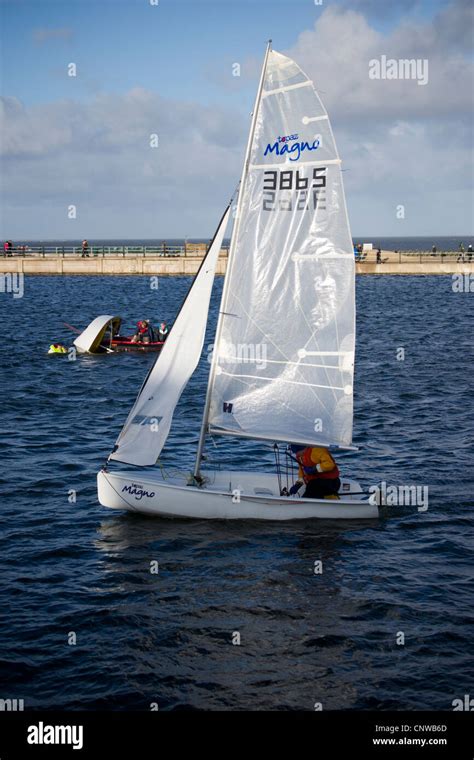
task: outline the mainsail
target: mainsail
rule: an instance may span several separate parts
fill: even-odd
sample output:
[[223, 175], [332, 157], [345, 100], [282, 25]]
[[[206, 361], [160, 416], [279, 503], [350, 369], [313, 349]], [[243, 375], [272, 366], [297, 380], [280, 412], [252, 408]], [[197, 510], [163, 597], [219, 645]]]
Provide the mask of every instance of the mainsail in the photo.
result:
[[354, 259], [339, 159], [328, 116], [311, 82], [294, 61], [272, 50], [266, 56], [260, 99], [255, 113], [247, 164], [240, 189], [238, 208], [216, 338], [208, 392], [208, 427], [209, 432], [280, 441], [350, 446], [352, 438], [354, 346], [355, 336]]
[[159, 356], [146, 379], [109, 458], [123, 462], [142, 466], [151, 465], [155, 463], [166, 441], [170, 428], [174, 411], [184, 388], [199, 362], [204, 342], [211, 292], [215, 274], [215, 270], [230, 212], [230, 206], [226, 209], [207, 255], [204, 259]]

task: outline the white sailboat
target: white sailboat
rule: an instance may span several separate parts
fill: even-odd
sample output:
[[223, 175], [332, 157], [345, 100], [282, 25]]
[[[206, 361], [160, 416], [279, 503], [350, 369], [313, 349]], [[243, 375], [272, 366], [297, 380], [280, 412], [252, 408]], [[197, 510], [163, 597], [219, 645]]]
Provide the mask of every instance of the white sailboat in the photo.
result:
[[[194, 471], [167, 477], [161, 468], [141, 471], [114, 470], [109, 463], [116, 461], [144, 468], [155, 464], [167, 439], [175, 407], [198, 362], [202, 351], [216, 263], [230, 212], [227, 207], [212, 243], [163, 348], [144, 383], [104, 469], [98, 475], [98, 497], [103, 506], [169, 517], [284, 520], [316, 518], [341, 519], [377, 518], [378, 510], [356, 482], [342, 478], [338, 500], [312, 499], [282, 495], [277, 472], [231, 471], [205, 471], [200, 468], [207, 434], [224, 435], [275, 442], [291, 442], [352, 449], [353, 381], [355, 338], [355, 269], [339, 159], [328, 116], [312, 83], [293, 60], [271, 49], [268, 43], [253, 113], [241, 181]], [[244, 357], [238, 347], [249, 348]]]

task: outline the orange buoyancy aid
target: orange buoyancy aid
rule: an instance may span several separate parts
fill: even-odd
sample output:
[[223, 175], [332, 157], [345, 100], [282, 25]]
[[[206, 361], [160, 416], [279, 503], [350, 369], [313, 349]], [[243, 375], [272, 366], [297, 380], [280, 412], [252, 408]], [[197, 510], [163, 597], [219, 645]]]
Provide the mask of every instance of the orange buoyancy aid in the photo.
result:
[[[328, 450], [323, 447], [308, 447], [296, 453], [296, 457], [300, 465], [299, 477], [306, 483], [314, 479], [329, 479], [339, 477], [339, 470], [335, 461]], [[311, 472], [304, 471], [311, 470]]]

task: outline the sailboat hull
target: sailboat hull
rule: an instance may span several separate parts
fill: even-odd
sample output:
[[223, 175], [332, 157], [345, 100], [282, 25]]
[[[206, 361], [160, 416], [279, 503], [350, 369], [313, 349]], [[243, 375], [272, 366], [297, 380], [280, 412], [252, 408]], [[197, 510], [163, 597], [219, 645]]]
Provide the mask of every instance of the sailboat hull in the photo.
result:
[[159, 472], [137, 474], [102, 470], [98, 475], [98, 499], [103, 506], [115, 509], [123, 509], [148, 515], [172, 518], [265, 520], [328, 519], [373, 519], [378, 517], [378, 507], [363, 496], [360, 486], [353, 481], [343, 480], [339, 499], [306, 499], [280, 496], [277, 477], [274, 473], [248, 472], [233, 472], [202, 473], [205, 480], [203, 487], [188, 486], [184, 475], [176, 477], [165, 477]]

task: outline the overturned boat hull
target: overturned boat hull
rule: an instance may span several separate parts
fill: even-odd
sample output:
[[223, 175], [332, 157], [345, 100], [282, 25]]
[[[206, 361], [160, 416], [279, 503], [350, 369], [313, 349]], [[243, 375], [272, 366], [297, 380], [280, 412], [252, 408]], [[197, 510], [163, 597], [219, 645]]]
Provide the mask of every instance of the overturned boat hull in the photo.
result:
[[74, 341], [74, 345], [79, 353], [101, 354], [105, 353], [126, 352], [155, 352], [160, 351], [164, 344], [164, 341], [137, 342], [133, 341], [131, 336], [123, 336], [119, 334], [122, 321], [120, 317], [111, 315], [101, 315], [93, 320], [88, 326]]
[[166, 478], [161, 472], [137, 473], [102, 470], [97, 476], [99, 501], [103, 506], [115, 509], [123, 509], [148, 515], [172, 518], [266, 520], [284, 521], [300, 519], [373, 519], [378, 517], [378, 507], [363, 495], [361, 488], [355, 481], [341, 479], [341, 490], [338, 499], [306, 499], [296, 496], [288, 497], [280, 496], [277, 476], [271, 473], [227, 471], [203, 472], [204, 482], [202, 486], [188, 485], [184, 474]]

